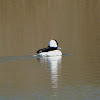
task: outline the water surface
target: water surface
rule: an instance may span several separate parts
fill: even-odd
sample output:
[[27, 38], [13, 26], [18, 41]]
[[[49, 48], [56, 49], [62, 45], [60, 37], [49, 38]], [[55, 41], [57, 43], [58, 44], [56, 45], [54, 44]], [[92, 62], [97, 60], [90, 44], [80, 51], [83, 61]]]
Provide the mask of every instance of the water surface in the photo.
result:
[[[100, 100], [100, 12], [100, 0], [28, 0], [0, 0], [0, 100]], [[48, 43], [51, 39], [55, 39], [58, 41], [59, 45], [62, 49], [60, 50], [66, 55], [55, 57], [33, 57], [33, 55], [36, 55], [36, 50], [47, 47]]]
[[[99, 100], [100, 98], [100, 69], [98, 64], [92, 63], [91, 64], [91, 60], [89, 61], [87, 61], [87, 57], [81, 56], [81, 59], [80, 56], [70, 55], [65, 56], [49, 57], [41, 57], [35, 58], [31, 55], [28, 56], [23, 56], [23, 60], [20, 56], [13, 57], [14, 60], [11, 60], [12, 57], [4, 57], [6, 58], [6, 62], [2, 61], [1, 63], [0, 61], [0, 99], [5, 100], [17, 100], [17, 99], [21, 100], [25, 100], [29, 99], [30, 100], [35, 99], [42, 100], [46, 100], [46, 99], [50, 100], [54, 99], [55, 100], [67, 100], [65, 99], [72, 100], [76, 100], [74, 99], [81, 100]], [[85, 62], [84, 60], [85, 58]]]

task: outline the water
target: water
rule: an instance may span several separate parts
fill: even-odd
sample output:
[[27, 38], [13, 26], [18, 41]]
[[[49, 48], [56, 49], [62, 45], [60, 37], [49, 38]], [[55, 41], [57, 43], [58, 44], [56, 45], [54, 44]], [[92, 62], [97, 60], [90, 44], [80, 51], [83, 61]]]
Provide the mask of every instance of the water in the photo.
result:
[[[0, 0], [0, 100], [100, 100], [100, 33], [100, 4], [99, 0], [81, 0], [77, 1], [73, 0], [43, 0], [41, 3], [41, 0], [11, 0], [7, 1], [3, 0]], [[36, 55], [36, 50], [46, 47], [51, 39], [55, 39], [58, 41], [59, 45], [62, 49], [61, 50], [64, 55], [56, 57], [35, 57], [32, 55]]]
[[[69, 100], [99, 100], [100, 98], [100, 70], [99, 65], [97, 65], [94, 63], [89, 62], [83, 57], [81, 55], [81, 60], [79, 56], [69, 55], [53, 57], [35, 57], [32, 55], [28, 55], [26, 56], [4, 57], [0, 58], [0, 99], [5, 100], [30, 100], [34, 99], [39, 100], [62, 100], [60, 99], [64, 100], [68, 99]], [[4, 60], [5, 58], [5, 62]]]

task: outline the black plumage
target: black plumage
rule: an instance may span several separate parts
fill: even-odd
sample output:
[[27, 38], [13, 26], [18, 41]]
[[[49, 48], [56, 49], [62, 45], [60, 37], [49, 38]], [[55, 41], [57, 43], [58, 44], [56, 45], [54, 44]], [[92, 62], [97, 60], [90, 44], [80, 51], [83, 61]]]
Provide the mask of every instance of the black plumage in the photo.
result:
[[52, 51], [57, 49], [57, 47], [46, 47], [48, 48], [44, 48], [37, 51], [37, 53], [45, 52]]

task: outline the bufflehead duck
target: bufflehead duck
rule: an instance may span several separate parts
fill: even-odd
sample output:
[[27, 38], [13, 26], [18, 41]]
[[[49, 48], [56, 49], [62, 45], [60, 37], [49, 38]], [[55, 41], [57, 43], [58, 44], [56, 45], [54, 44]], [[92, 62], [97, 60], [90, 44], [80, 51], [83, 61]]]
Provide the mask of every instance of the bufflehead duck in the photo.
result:
[[58, 46], [58, 42], [55, 40], [50, 40], [50, 41], [47, 48], [44, 48], [37, 51], [37, 55], [42, 56], [61, 56], [62, 54], [63, 53], [59, 50], [57, 49], [62, 49]]

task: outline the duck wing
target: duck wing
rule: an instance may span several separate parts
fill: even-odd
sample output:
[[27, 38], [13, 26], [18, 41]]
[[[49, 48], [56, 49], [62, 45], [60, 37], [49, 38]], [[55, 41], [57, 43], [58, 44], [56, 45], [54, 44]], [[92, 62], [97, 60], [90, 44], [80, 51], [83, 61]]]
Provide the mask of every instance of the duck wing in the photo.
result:
[[46, 47], [48, 48], [44, 48], [37, 51], [36, 53], [46, 52], [58, 49], [54, 47]]

